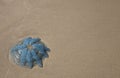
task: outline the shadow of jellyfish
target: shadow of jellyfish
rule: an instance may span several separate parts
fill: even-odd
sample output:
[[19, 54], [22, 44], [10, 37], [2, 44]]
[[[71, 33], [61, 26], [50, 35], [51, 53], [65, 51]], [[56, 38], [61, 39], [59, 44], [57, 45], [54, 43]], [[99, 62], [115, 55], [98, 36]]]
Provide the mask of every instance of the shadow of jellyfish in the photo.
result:
[[28, 37], [24, 39], [19, 42], [14, 46], [10, 49], [10, 58], [14, 63], [23, 67], [33, 68], [36, 64], [37, 65], [40, 67], [43, 67], [43, 61], [44, 59], [49, 57], [48, 53], [50, 50], [41, 40], [40, 38], [36, 38]]

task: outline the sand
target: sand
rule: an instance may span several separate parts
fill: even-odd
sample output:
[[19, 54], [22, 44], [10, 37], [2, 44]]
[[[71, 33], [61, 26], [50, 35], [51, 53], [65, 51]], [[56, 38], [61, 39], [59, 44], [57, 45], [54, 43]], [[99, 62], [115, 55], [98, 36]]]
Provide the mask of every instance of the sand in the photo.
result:
[[[120, 78], [120, 37], [120, 1], [118, 0], [63, 0], [0, 0], [0, 78]], [[37, 65], [32, 69], [23, 68], [18, 66], [14, 64], [9, 61], [9, 49], [18, 41], [23, 38], [28, 36], [35, 37], [40, 37], [45, 44], [52, 50], [49, 54], [49, 58], [44, 60], [44, 67], [40, 69]]]

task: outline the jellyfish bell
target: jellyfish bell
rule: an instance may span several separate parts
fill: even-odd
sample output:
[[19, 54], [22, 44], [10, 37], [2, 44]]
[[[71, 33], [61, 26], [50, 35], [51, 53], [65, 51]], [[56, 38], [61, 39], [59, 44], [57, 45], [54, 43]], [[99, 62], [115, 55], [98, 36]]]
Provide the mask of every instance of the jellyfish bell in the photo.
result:
[[40, 66], [38, 67], [43, 67], [43, 59], [47, 58], [49, 56], [47, 52], [50, 50], [50, 49], [45, 46], [45, 44], [43, 44], [43, 41], [42, 43], [40, 38], [36, 38], [28, 37], [26, 38], [25, 38], [17, 43], [16, 45], [11, 48], [9, 54], [9, 58], [11, 62], [18, 65], [22, 67], [32, 68], [36, 65]]

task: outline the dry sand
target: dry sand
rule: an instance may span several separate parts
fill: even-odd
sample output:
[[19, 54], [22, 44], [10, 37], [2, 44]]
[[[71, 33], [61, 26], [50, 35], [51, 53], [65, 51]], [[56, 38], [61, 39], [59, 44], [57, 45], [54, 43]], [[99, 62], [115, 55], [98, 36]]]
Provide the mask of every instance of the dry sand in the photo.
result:
[[[0, 78], [120, 78], [120, 0], [0, 0]], [[26, 36], [39, 37], [42, 39], [51, 50], [50, 55], [50, 57], [44, 61], [44, 68], [35, 67], [32, 69], [22, 68], [9, 62], [8, 56], [9, 52], [9, 48], [13, 46], [19, 39], [26, 37]]]

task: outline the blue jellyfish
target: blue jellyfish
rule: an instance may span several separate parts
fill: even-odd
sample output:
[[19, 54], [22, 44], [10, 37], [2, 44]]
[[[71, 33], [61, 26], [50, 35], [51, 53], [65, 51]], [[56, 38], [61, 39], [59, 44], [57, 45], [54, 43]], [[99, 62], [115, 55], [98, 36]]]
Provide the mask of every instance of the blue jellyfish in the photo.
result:
[[40, 38], [36, 38], [28, 37], [19, 42], [13, 47], [10, 49], [10, 55], [12, 58], [13, 62], [17, 64], [18, 65], [25, 67], [33, 68], [33, 66], [38, 65], [39, 67], [43, 67], [43, 59], [49, 57], [48, 53], [50, 50], [50, 49], [46, 47], [46, 46], [43, 42], [42, 43]]

